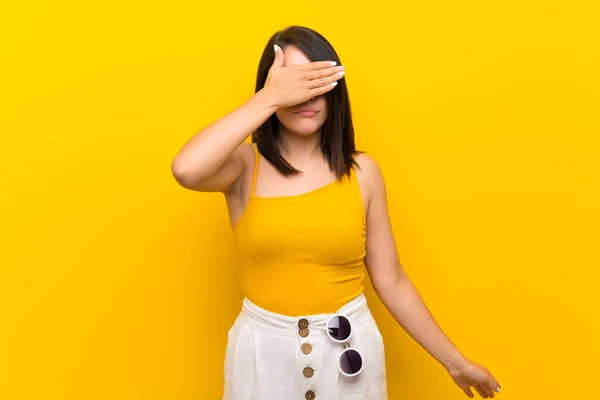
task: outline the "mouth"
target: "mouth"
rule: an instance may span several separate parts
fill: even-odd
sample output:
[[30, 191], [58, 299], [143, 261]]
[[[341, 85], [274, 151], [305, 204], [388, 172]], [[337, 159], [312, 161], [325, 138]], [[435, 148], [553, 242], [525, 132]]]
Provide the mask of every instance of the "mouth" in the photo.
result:
[[317, 115], [318, 112], [314, 111], [304, 111], [300, 112], [296, 112], [293, 114], [298, 115], [304, 117], [312, 117], [316, 115]]
[[295, 115], [298, 115], [304, 117], [310, 117], [315, 116], [318, 112], [318, 111], [312, 108], [308, 107], [302, 107], [294, 112]]

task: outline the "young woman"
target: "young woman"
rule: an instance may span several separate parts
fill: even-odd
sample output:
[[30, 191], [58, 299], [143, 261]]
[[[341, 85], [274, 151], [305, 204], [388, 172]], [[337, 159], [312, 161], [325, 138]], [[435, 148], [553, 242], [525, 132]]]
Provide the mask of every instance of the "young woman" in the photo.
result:
[[[363, 280], [367, 271], [379, 298], [401, 326], [447, 369], [450, 376], [468, 397], [474, 397], [470, 385], [485, 399], [500, 391], [498, 382], [487, 369], [463, 356], [437, 324], [400, 264], [388, 216], [384, 179], [374, 158], [356, 150], [348, 93], [340, 60], [330, 43], [320, 34], [306, 27], [292, 26], [273, 34], [263, 52], [258, 69], [255, 95], [244, 104], [206, 127], [187, 142], [173, 160], [172, 171], [179, 184], [191, 190], [224, 193], [231, 221], [235, 246], [239, 260], [241, 285], [245, 296], [240, 314], [229, 331], [224, 370], [226, 400], [264, 399], [280, 400], [299, 399], [387, 400], [385, 356], [383, 340], [363, 294]], [[251, 144], [245, 141], [251, 134]]]

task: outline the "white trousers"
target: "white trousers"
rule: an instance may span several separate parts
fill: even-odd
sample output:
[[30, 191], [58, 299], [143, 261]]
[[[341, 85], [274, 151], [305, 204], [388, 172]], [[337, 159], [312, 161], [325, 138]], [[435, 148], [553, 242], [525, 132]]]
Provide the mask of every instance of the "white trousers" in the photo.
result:
[[[225, 383], [223, 400], [249, 400], [253, 399], [276, 400], [387, 400], [386, 370], [383, 338], [369, 309], [365, 295], [361, 294], [334, 313], [293, 317], [271, 312], [259, 307], [244, 297], [241, 311], [228, 333], [224, 372]], [[340, 373], [338, 365], [343, 346], [328, 337], [325, 330], [325, 325], [329, 317], [336, 314], [342, 314], [348, 318], [352, 326], [352, 334], [349, 341], [350, 346], [360, 352], [363, 359], [363, 368], [359, 375], [350, 378]], [[300, 336], [299, 322], [302, 318], [308, 320], [308, 336]]]

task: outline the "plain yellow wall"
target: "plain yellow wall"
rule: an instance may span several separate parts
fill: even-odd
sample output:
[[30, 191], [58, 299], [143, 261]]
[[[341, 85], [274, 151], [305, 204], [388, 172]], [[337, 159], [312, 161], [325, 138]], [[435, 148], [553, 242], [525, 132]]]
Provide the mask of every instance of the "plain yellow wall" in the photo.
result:
[[[478, 1], [380, 2], [244, 2], [49, 1], [18, 2], [0, 1], [0, 177], [2, 184], [0, 216], [0, 398], [9, 400], [216, 399], [221, 395], [226, 334], [241, 304], [227, 214], [222, 195], [191, 192], [178, 186], [170, 173], [170, 161], [186, 140], [206, 125], [243, 103], [253, 94], [256, 66], [269, 35], [293, 23], [313, 27], [332, 42], [346, 68], [358, 146], [379, 160], [387, 183], [390, 212], [402, 264], [441, 326], [465, 355], [489, 368], [503, 386], [499, 399], [597, 399], [599, 317], [600, 169], [599, 161], [600, 51], [599, 8], [591, 2], [508, 1], [496, 3]], [[390, 400], [466, 399], [441, 366], [399, 327], [368, 286], [366, 295], [385, 338]]]

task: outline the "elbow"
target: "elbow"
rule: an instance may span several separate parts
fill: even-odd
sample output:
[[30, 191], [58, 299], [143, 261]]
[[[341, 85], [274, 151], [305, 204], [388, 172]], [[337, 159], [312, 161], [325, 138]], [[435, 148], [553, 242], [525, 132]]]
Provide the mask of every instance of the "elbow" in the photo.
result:
[[398, 289], [399, 286], [407, 276], [401, 272], [400, 273], [396, 273], [391, 276], [372, 277], [371, 281], [374, 291], [380, 296], [385, 296], [387, 293], [394, 292]]
[[196, 182], [202, 181], [204, 177], [196, 171], [192, 172], [192, 170], [180, 159], [176, 157], [171, 164], [171, 171], [173, 176], [178, 183], [180, 185], [185, 188], [192, 188]]
[[397, 286], [395, 281], [391, 280], [377, 280], [371, 279], [371, 282], [374, 290], [379, 297], [380, 297], [384, 296], [391, 291], [394, 291]]
[[177, 182], [181, 185], [185, 187], [186, 186], [185, 184], [188, 180], [187, 176], [187, 172], [182, 162], [179, 161], [177, 157], [172, 161], [171, 166], [171, 171], [173, 176]]

